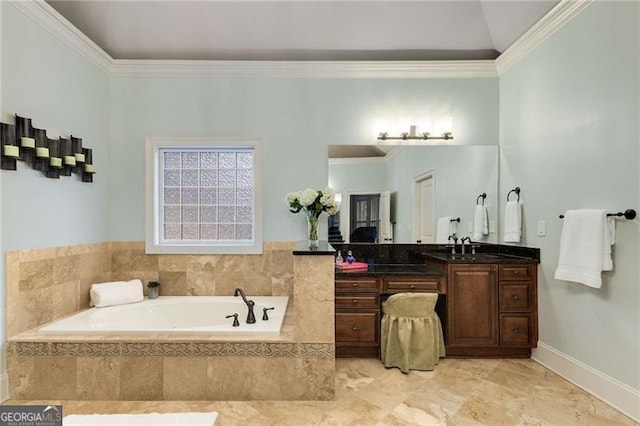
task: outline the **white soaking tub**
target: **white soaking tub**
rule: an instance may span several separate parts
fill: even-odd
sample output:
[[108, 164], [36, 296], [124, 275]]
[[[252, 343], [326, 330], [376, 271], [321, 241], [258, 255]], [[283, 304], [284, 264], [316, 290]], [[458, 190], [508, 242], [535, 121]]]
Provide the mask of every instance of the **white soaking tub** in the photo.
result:
[[[246, 296], [255, 302], [254, 311], [257, 323], [246, 324], [248, 309], [241, 297], [223, 296], [162, 296], [152, 300], [145, 298], [143, 302], [115, 306], [89, 309], [41, 327], [37, 333], [41, 335], [59, 335], [158, 334], [215, 335], [239, 336], [243, 335], [260, 336], [279, 336], [286, 310], [289, 297], [269, 296]], [[239, 326], [233, 327], [233, 318], [224, 317], [238, 313]], [[269, 320], [263, 321], [263, 308], [275, 308], [267, 311]]]

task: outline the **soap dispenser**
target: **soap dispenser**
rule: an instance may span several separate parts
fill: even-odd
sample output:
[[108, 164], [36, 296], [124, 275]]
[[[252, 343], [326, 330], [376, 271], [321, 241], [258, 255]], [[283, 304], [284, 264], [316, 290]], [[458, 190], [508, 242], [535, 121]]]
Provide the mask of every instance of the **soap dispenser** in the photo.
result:
[[348, 251], [348, 253], [346, 259], [346, 260], [348, 264], [352, 264], [355, 260], [355, 258], [352, 253], [352, 251]]
[[335, 260], [335, 263], [338, 265], [342, 264], [344, 260], [341, 254], [341, 250], [338, 250], [337, 256]]

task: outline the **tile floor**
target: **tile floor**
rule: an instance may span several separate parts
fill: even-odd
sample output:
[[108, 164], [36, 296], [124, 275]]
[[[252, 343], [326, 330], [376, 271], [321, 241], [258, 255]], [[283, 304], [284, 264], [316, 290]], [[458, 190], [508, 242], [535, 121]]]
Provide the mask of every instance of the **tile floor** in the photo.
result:
[[6, 401], [11, 404], [26, 403], [62, 403], [64, 414], [216, 411], [220, 414], [215, 426], [258, 425], [464, 425], [634, 425], [638, 424], [604, 403], [531, 360], [479, 359], [443, 359], [433, 372], [412, 371], [408, 376], [394, 368], [386, 369], [376, 359], [337, 359], [336, 364], [336, 400], [329, 402], [301, 401], [261, 401], [177, 402], [157, 401], [153, 402], [65, 401]]

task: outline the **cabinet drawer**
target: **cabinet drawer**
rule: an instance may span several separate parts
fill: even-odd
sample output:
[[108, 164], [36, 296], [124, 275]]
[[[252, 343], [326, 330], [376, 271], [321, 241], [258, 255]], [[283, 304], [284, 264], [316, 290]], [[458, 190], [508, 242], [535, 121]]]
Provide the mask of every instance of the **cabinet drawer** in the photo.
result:
[[377, 343], [377, 339], [379, 323], [379, 313], [336, 313], [336, 342], [368, 342]]
[[513, 315], [505, 314], [500, 316], [500, 334], [501, 346], [506, 347], [531, 347], [530, 330], [530, 325], [531, 319], [530, 315]]
[[505, 312], [529, 312], [531, 309], [531, 303], [529, 295], [530, 291], [530, 285], [526, 282], [500, 282], [500, 292], [499, 296], [500, 302], [500, 311]]
[[336, 293], [353, 292], [379, 292], [378, 280], [374, 278], [355, 278], [351, 279], [335, 279], [335, 289]]
[[531, 279], [531, 270], [530, 265], [524, 265], [520, 264], [516, 265], [499, 265], [499, 279], [504, 280], [504, 279], [513, 280], [526, 280]]
[[392, 280], [384, 280], [384, 293], [414, 292], [439, 292], [440, 279], [430, 280]]
[[366, 294], [344, 295], [343, 294], [335, 296], [335, 301], [336, 309], [380, 309], [379, 294]]

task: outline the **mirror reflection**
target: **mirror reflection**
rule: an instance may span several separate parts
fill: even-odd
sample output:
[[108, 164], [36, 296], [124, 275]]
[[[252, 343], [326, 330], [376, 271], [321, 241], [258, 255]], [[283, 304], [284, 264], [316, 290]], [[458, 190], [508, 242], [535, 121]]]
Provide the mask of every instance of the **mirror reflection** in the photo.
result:
[[[447, 234], [455, 233], [458, 238], [469, 236], [474, 241], [497, 243], [498, 146], [448, 146], [382, 145], [329, 145], [328, 185], [335, 189], [338, 198], [341, 202], [341, 212], [329, 219], [329, 241], [395, 243], [436, 243], [446, 242]], [[474, 233], [474, 223], [478, 204], [483, 205], [487, 212], [488, 231]], [[460, 219], [460, 223], [451, 221], [451, 229], [438, 233], [438, 221], [445, 218]]]

